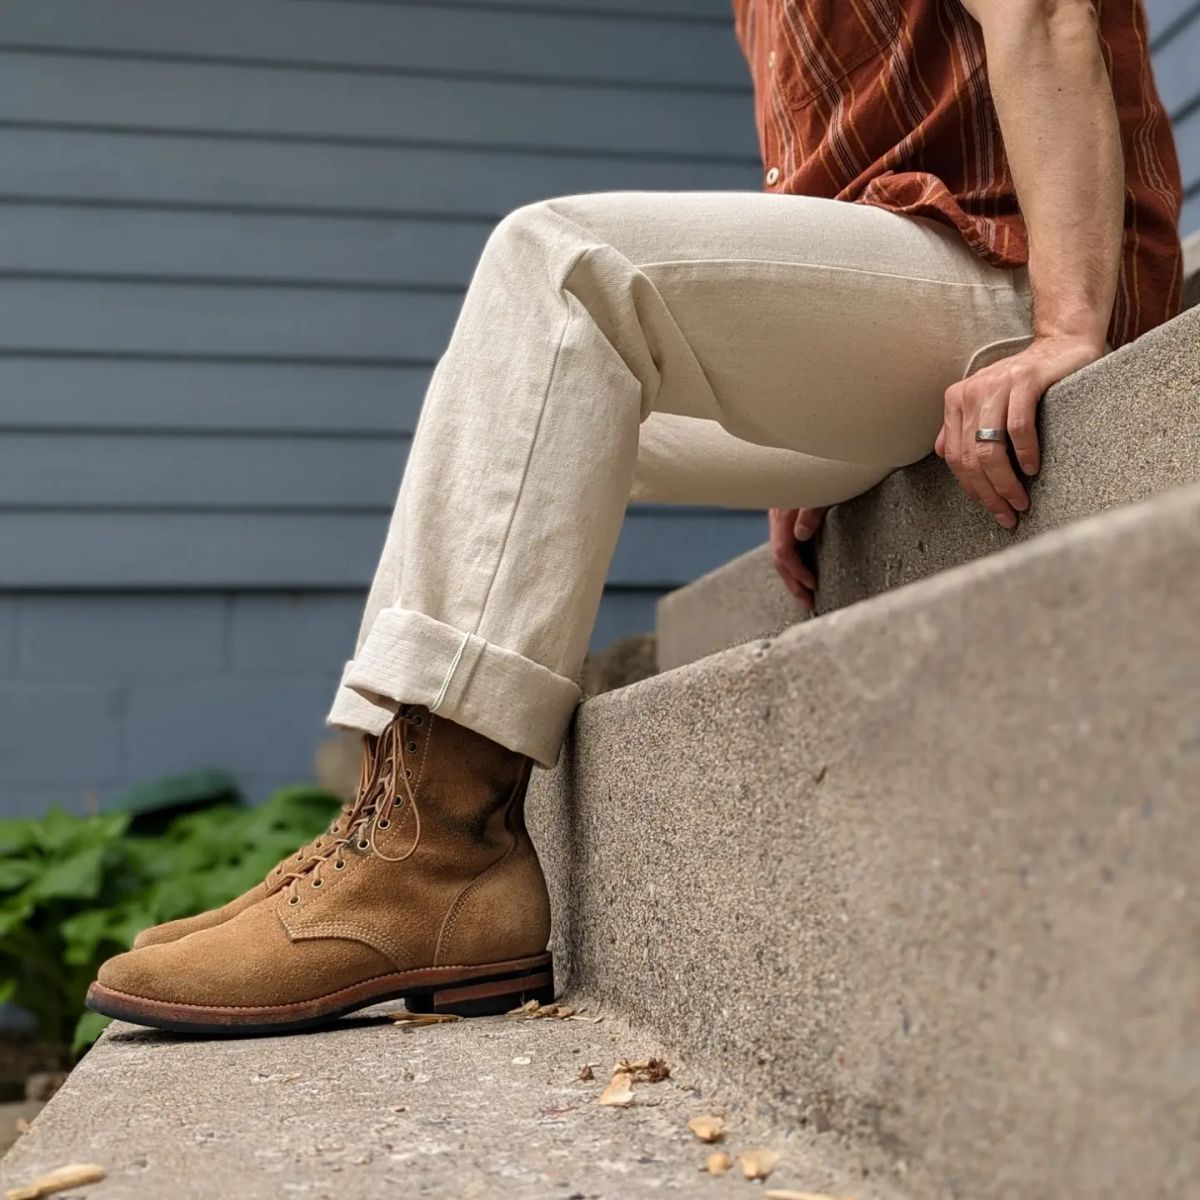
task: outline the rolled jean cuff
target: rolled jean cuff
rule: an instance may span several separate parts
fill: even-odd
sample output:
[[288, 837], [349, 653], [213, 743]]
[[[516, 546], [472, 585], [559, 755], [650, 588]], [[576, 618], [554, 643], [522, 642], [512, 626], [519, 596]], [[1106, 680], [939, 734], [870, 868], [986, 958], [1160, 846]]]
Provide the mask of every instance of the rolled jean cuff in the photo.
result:
[[328, 721], [332, 725], [378, 734], [391, 720], [399, 703], [422, 704], [437, 714], [531, 758], [544, 767], [554, 767], [574, 710], [583, 696], [578, 686], [571, 680], [523, 656], [416, 611], [392, 608], [380, 612], [354, 660], [347, 664]]

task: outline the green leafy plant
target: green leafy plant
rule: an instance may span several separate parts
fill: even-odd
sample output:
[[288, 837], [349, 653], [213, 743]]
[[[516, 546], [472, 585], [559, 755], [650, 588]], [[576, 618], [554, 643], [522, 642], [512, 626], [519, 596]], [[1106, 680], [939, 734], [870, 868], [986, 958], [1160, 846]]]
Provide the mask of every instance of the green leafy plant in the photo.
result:
[[314, 787], [285, 788], [254, 808], [242, 803], [234, 781], [225, 773], [211, 772], [162, 781], [128, 796], [115, 812], [79, 817], [56, 809], [40, 819], [0, 820], [0, 1002], [12, 1002], [35, 1017], [40, 1037], [83, 1051], [98, 1035], [107, 1021], [83, 1010], [84, 993], [102, 960], [127, 948], [141, 928], [222, 904], [262, 879], [273, 865], [327, 825], [339, 801]]

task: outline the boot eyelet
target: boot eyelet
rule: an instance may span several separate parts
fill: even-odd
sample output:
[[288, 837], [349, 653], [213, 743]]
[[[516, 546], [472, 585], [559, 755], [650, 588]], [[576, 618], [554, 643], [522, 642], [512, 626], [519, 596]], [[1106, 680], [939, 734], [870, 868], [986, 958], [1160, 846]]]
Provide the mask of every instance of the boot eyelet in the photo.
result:
[[416, 753], [418, 750], [418, 743], [414, 740], [409, 740], [406, 745], [406, 749], [408, 753]]
[[336, 862], [334, 865], [334, 869], [338, 871], [344, 870], [346, 866], [345, 862]]
[[359, 850], [363, 850], [368, 849], [370, 844], [369, 841], [364, 839], [365, 840], [359, 840], [356, 844]]
[[319, 888], [323, 886], [323, 881], [319, 879], [316, 879], [312, 881], [311, 885], [314, 889]]
[[404, 773], [406, 778], [411, 779], [412, 777], [412, 769], [406, 768]]
[[292, 897], [286, 902], [291, 906], [295, 906], [299, 904], [299, 897]]
[[391, 823], [390, 820], [382, 819], [377, 822], [377, 828], [381, 830], [385, 830], [389, 828]]
[[423, 723], [423, 718], [419, 713], [412, 718], [412, 722], [415, 726], [420, 727]]

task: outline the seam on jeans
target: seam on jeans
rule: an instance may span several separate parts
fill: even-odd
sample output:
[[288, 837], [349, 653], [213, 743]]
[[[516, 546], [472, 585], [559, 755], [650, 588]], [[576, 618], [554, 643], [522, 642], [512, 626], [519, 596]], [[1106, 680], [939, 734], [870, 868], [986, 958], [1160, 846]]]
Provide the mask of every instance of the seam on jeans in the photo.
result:
[[440, 706], [444, 701], [453, 676], [460, 662], [471, 635], [470, 633], [464, 633], [457, 650], [451, 661], [437, 696], [434, 701], [429, 707], [430, 712], [437, 712]]
[[778, 266], [861, 275], [873, 278], [892, 278], [914, 283], [926, 283], [938, 286], [975, 289], [1004, 292], [1013, 292], [1017, 290], [1010, 281], [993, 284], [981, 282], [957, 281], [824, 263], [739, 257], [735, 258], [703, 258], [672, 260], [660, 260], [638, 264], [638, 268], [644, 271], [659, 267], [669, 267], [714, 264], [729, 264]]
[[969, 357], [961, 376], [964, 380], [985, 366], [1011, 356], [1026, 348], [1035, 339], [1032, 332], [1009, 335], [989, 341], [977, 347]]
[[[573, 317], [569, 301], [564, 299], [565, 316], [561, 333], [554, 352], [525, 459], [517, 492], [515, 496], [490, 579], [471, 632], [465, 635], [444, 679], [437, 703], [442, 703], [454, 673], [458, 666], [470, 636], [478, 634], [507, 546], [516, 514], [522, 499], [548, 399], [554, 380], [563, 345]], [[570, 261], [557, 286], [561, 297], [566, 283], [582, 259], [592, 251], [593, 247], [585, 247]]]

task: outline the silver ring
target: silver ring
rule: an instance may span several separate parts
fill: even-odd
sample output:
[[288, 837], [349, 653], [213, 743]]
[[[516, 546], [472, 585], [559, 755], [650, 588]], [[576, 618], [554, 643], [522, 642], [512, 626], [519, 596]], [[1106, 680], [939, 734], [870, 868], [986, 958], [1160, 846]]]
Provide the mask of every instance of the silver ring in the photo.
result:
[[975, 442], [995, 442], [1002, 443], [1007, 440], [1007, 434], [1004, 429], [992, 428], [980, 428], [975, 431]]

